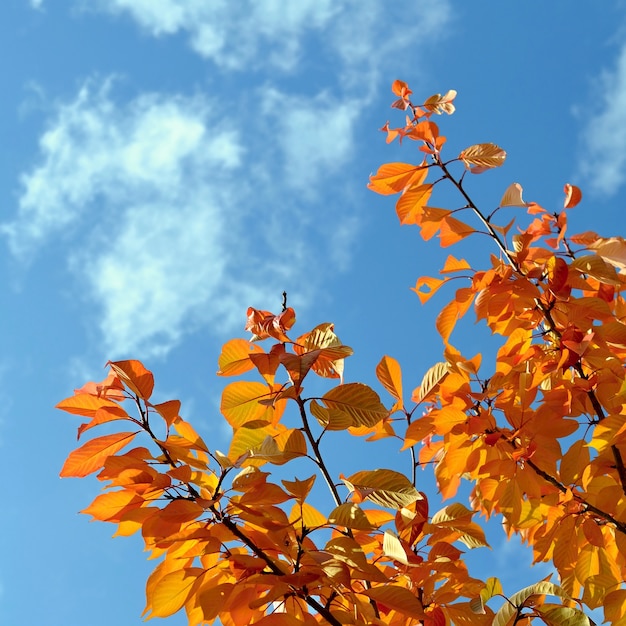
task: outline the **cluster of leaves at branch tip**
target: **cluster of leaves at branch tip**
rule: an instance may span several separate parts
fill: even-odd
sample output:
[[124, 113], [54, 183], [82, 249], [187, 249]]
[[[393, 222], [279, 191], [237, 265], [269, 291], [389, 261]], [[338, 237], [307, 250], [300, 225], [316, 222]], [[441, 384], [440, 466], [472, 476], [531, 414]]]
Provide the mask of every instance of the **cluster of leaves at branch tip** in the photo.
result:
[[[478, 175], [503, 164], [507, 154], [494, 143], [477, 143], [450, 157], [433, 116], [454, 113], [454, 90], [415, 105], [409, 85], [395, 80], [393, 108], [406, 113], [403, 127], [383, 126], [388, 141], [413, 141], [418, 155], [416, 163], [385, 163], [369, 180], [371, 191], [398, 196], [395, 207], [400, 224], [415, 226], [424, 241], [437, 237], [444, 248], [470, 237], [487, 238], [494, 251], [484, 265], [449, 255], [437, 277], [419, 277], [413, 289], [423, 304], [442, 289], [458, 286], [437, 316], [436, 328], [443, 342], [443, 360], [432, 364], [417, 387], [405, 396], [400, 363], [385, 355], [376, 368], [376, 379], [392, 399], [384, 402], [369, 384], [344, 381], [344, 363], [353, 350], [341, 342], [332, 323], [324, 323], [292, 340], [296, 315], [284, 300], [280, 314], [249, 308], [246, 328], [252, 339], [232, 339], [224, 345], [218, 360], [218, 376], [238, 378], [223, 388], [220, 410], [233, 432], [227, 451], [213, 450], [181, 415], [180, 401], [153, 402], [154, 376], [137, 360], [112, 362], [102, 383], [87, 383], [57, 407], [88, 419], [78, 427], [79, 440], [91, 435], [93, 427], [109, 424], [107, 434], [88, 439], [68, 456], [60, 475], [82, 477], [95, 473], [107, 488], [82, 512], [117, 526], [116, 535], [139, 533], [157, 564], [146, 585], [146, 617], [165, 617], [184, 609], [190, 624], [289, 626], [298, 624], [438, 626], [589, 625], [591, 610], [602, 609], [606, 623], [626, 625], [626, 420], [626, 301], [626, 241], [620, 237], [568, 233], [569, 211], [583, 200], [578, 186], [565, 184], [563, 208], [553, 212], [524, 199], [521, 184], [511, 183], [497, 207], [482, 209], [469, 192], [467, 174]], [[555, 574], [508, 596], [497, 577], [480, 580], [469, 573], [464, 551], [487, 547], [484, 529], [474, 518], [499, 516], [507, 537], [520, 536], [536, 563], [550, 563]], [[368, 447], [385, 438], [396, 442], [407, 471], [369, 466], [349, 476], [332, 475], [326, 459], [337, 431], [342, 431]], [[470, 310], [501, 342], [493, 355], [463, 355], [453, 342], [458, 323]], [[429, 495], [419, 490], [419, 467], [432, 471], [445, 507], [431, 512]], [[460, 210], [430, 205], [436, 186], [449, 185], [460, 195]], [[454, 500], [462, 480], [468, 481], [472, 492], [467, 505]], [[288, 472], [294, 459], [311, 473], [304, 477]], [[305, 393], [312, 376], [322, 379], [312, 387], [328, 389], [315, 395]]]

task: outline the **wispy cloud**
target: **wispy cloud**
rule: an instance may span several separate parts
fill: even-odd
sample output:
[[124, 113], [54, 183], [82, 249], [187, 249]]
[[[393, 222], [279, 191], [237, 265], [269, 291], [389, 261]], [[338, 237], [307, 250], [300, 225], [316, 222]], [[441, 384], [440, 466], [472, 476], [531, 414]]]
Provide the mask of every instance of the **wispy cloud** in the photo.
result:
[[[314, 112], [303, 105], [293, 119], [289, 111], [280, 117], [259, 115], [255, 133], [248, 143], [235, 124], [216, 111], [210, 98], [145, 94], [124, 105], [114, 101], [114, 80], [101, 81], [88, 81], [71, 101], [59, 104], [40, 142], [40, 162], [21, 178], [22, 187], [16, 218], [0, 227], [14, 255], [27, 261], [51, 240], [60, 241], [83, 292], [95, 300], [100, 315], [99, 324], [107, 357], [164, 353], [201, 324], [231, 331], [249, 304], [263, 305], [267, 293], [277, 294], [306, 269], [308, 282], [301, 286], [300, 301], [309, 298], [324, 270], [323, 263], [311, 268], [311, 258], [322, 255], [336, 243], [328, 232], [315, 234], [305, 213], [306, 199], [284, 201], [291, 183], [275, 182], [293, 179], [291, 195], [301, 197], [303, 185], [316, 185], [334, 150], [334, 163], [342, 164], [350, 157], [351, 122], [342, 106], [327, 102], [319, 105], [321, 114], [338, 138], [315, 137], [304, 129], [300, 152], [289, 142], [265, 142], [263, 137], [286, 134], [291, 141], [298, 143], [298, 123], [309, 124]], [[350, 219], [348, 211], [332, 221], [338, 232]], [[315, 215], [322, 225], [333, 210], [326, 206]], [[310, 168], [302, 159], [307, 149], [313, 150]], [[297, 175], [299, 165], [306, 174]]]
[[[381, 0], [372, 0], [365, 5], [358, 0], [299, 0], [295, 2], [284, 2], [280, 0], [246, 0], [234, 3], [228, 0], [128, 0], [76, 0], [78, 5], [89, 11], [95, 10], [131, 18], [145, 31], [156, 37], [184, 34], [195, 52], [227, 71], [243, 71], [273, 69], [289, 73], [301, 68], [304, 60], [313, 72], [331, 68], [348, 82], [360, 77], [363, 87], [373, 87], [372, 78], [387, 62], [398, 65], [407, 46], [415, 47], [421, 40], [427, 45], [444, 32], [452, 13], [448, 0], [415, 0], [392, 3]], [[310, 49], [315, 49], [318, 54], [310, 55]]]
[[[312, 74], [312, 81], [297, 81], [297, 91], [281, 72], [273, 72], [264, 84], [215, 101], [203, 95], [185, 97], [151, 93], [122, 104], [114, 98], [114, 79], [87, 81], [72, 100], [55, 105], [40, 140], [40, 161], [22, 177], [17, 216], [0, 227], [15, 257], [27, 260], [51, 239], [62, 241], [72, 268], [100, 311], [99, 324], [107, 357], [165, 352], [200, 325], [230, 327], [249, 303], [263, 306], [263, 294], [279, 292], [297, 281], [301, 302], [311, 298], [325, 271], [350, 265], [350, 246], [359, 228], [344, 188], [358, 158], [358, 121], [378, 89], [371, 80], [398, 60], [417, 37], [424, 46], [440, 35], [450, 15], [447, 1], [417, 0], [402, 10], [377, 0], [364, 9], [357, 1], [303, 0], [293, 4], [270, 0], [238, 3], [198, 0], [75, 0], [75, 6], [129, 16], [154, 37], [186, 32], [193, 50], [223, 69], [245, 72], [267, 69]], [[396, 20], [402, 20], [402, 35], [396, 34]], [[362, 77], [355, 90], [355, 76]]]
[[[213, 0], [209, 3], [204, 0], [100, 0], [95, 5], [101, 10], [114, 14], [128, 14], [144, 29], [154, 36], [172, 35], [181, 32], [187, 33], [192, 48], [199, 54], [225, 68], [240, 70], [269, 64], [289, 71], [297, 64], [302, 48], [301, 44], [307, 31], [324, 29], [338, 11], [333, 0], [302, 0], [286, 3], [279, 0], [253, 0], [235, 3], [225, 0]], [[84, 7], [93, 8], [93, 3], [83, 3]], [[267, 54], [258, 54], [261, 48], [267, 49]]]
[[590, 118], [582, 134], [583, 153], [580, 160], [580, 171], [588, 180], [591, 189], [604, 195], [614, 195], [626, 181], [626, 43], [622, 48], [614, 68], [602, 74], [599, 82], [600, 90], [603, 94], [601, 107], [598, 113]]
[[147, 94], [126, 105], [117, 105], [111, 96], [112, 83], [109, 79], [100, 85], [92, 81], [82, 87], [74, 100], [60, 105], [41, 141], [41, 162], [23, 177], [17, 217], [1, 227], [14, 255], [26, 260], [52, 238], [64, 241], [72, 266], [102, 310], [101, 327], [108, 356], [138, 350], [156, 352], [168, 350], [186, 332], [207, 319], [229, 325], [235, 304], [241, 312], [248, 297], [257, 295], [258, 275], [264, 268], [262, 251], [257, 248], [254, 267], [246, 267], [246, 253], [242, 253], [248, 211], [238, 204], [246, 195], [246, 185], [237, 179], [245, 153], [237, 130], [218, 120], [207, 97], [186, 98]]

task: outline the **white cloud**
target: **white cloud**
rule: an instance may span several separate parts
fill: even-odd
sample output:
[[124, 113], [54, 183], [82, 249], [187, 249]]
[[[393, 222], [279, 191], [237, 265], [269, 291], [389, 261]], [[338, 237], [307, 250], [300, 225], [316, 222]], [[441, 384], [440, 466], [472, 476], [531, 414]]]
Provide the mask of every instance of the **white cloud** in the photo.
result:
[[[359, 0], [300, 0], [289, 2], [282, 0], [244, 0], [237, 2], [225, 0], [98, 0], [76, 0], [86, 10], [99, 10], [115, 15], [128, 15], [143, 29], [154, 36], [159, 37], [181, 33], [186, 34], [193, 50], [226, 70], [246, 70], [270, 67], [292, 72], [301, 62], [304, 48], [316, 50], [317, 54], [308, 56], [309, 65], [315, 68], [331, 68], [334, 73], [344, 70], [348, 81], [360, 76], [365, 87], [372, 87], [371, 78], [376, 70], [390, 61], [397, 65], [407, 45], [422, 41], [426, 44], [443, 31], [452, 16], [448, 0], [414, 0], [391, 3], [381, 0], [372, 0], [365, 4]], [[350, 72], [358, 67], [358, 73]]]
[[246, 286], [260, 266], [244, 272], [244, 284], [234, 275], [241, 270], [237, 244], [246, 214], [235, 202], [246, 190], [235, 178], [245, 154], [237, 131], [216, 121], [208, 99], [143, 95], [126, 106], [117, 106], [111, 97], [111, 80], [99, 85], [91, 82], [82, 87], [74, 101], [62, 104], [40, 142], [41, 162], [22, 178], [22, 191], [15, 220], [1, 227], [15, 256], [28, 260], [45, 241], [59, 238], [70, 252], [71, 265], [102, 309], [101, 327], [109, 357], [138, 350], [164, 352], [197, 323], [213, 317], [228, 325], [233, 303], [245, 311], [243, 299], [254, 289]]
[[276, 127], [276, 137], [282, 152], [284, 167], [284, 178], [286, 185], [304, 192], [311, 191], [315, 183], [324, 175], [328, 176], [335, 168], [337, 164], [349, 160], [354, 146], [353, 130], [360, 111], [350, 102], [344, 102], [323, 93], [314, 98], [308, 98], [282, 93], [273, 88], [269, 88], [262, 94], [261, 105], [263, 114], [273, 119]]
[[583, 175], [588, 178], [591, 189], [607, 195], [615, 194], [626, 181], [626, 45], [623, 45], [614, 70], [605, 72], [601, 77], [600, 88], [603, 94], [601, 111], [590, 118], [583, 133], [583, 154], [580, 164], [580, 169]]
[[[164, 353], [201, 325], [229, 332], [241, 326], [247, 305], [269, 308], [268, 295], [278, 304], [281, 291], [297, 281], [299, 294], [290, 294], [290, 303], [296, 305], [309, 299], [324, 271], [324, 261], [311, 268], [311, 258], [327, 259], [349, 213], [334, 215], [330, 232], [327, 226], [332, 207], [320, 207], [313, 224], [304, 200], [285, 201], [285, 172], [294, 177], [293, 187], [314, 184], [331, 163], [342, 164], [350, 157], [351, 124], [343, 106], [328, 99], [294, 114], [258, 116], [254, 134], [241, 135], [233, 123], [220, 121], [211, 101], [205, 97], [180, 98], [148, 93], [123, 106], [114, 101], [112, 79], [101, 82], [88, 81], [71, 101], [59, 104], [40, 140], [40, 160], [22, 179], [17, 213], [13, 221], [0, 226], [14, 256], [28, 261], [51, 240], [57, 242], [86, 294], [96, 302], [106, 358]], [[298, 139], [298, 123], [309, 124], [316, 107], [336, 138], [332, 142], [303, 131], [303, 141]], [[288, 143], [265, 141], [283, 132], [290, 138]], [[309, 171], [303, 160], [307, 150], [313, 151]], [[294, 173], [299, 166], [307, 172], [298, 179]], [[297, 277], [307, 268], [305, 286]]]
[[[281, 0], [252, 0], [234, 3], [229, 0], [116, 0], [99, 0], [95, 5], [98, 9], [114, 14], [128, 14], [144, 29], [154, 36], [172, 35], [181, 32], [187, 32], [192, 47], [197, 53], [228, 69], [246, 69], [263, 61], [287, 70], [296, 65], [301, 49], [301, 42], [306, 31], [324, 28], [337, 12], [333, 0], [302, 0], [286, 3]], [[270, 46], [270, 54], [258, 56], [259, 48]], [[82, 6], [90, 11], [94, 8], [94, 3], [82, 0]]]

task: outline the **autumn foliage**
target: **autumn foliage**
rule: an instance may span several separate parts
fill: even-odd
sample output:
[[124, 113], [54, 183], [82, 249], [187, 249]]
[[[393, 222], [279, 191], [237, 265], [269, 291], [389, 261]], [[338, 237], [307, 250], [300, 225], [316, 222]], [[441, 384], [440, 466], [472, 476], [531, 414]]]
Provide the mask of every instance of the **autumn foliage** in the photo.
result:
[[[407, 115], [403, 127], [384, 126], [388, 141], [402, 140], [417, 161], [386, 163], [369, 179], [372, 192], [398, 196], [395, 208], [400, 224], [416, 226], [422, 238], [449, 247], [469, 237], [494, 248], [487, 268], [450, 254], [437, 277], [419, 277], [413, 289], [423, 304], [441, 289], [452, 297], [437, 315], [436, 328], [443, 341], [443, 355], [409, 394], [404, 394], [401, 367], [395, 359], [384, 355], [374, 373], [390, 397], [382, 401], [375, 389], [361, 382], [344, 382], [344, 360], [353, 354], [326, 322], [299, 336], [292, 335], [296, 313], [285, 305], [279, 314], [249, 308], [246, 329], [252, 337], [227, 341], [218, 359], [219, 376], [237, 378], [223, 389], [220, 412], [233, 430], [228, 451], [213, 450], [181, 415], [180, 401], [153, 403], [153, 375], [138, 361], [113, 362], [104, 382], [87, 384], [57, 406], [87, 419], [77, 434], [84, 440], [95, 426], [116, 421], [114, 432], [86, 440], [66, 461], [60, 475], [82, 477], [96, 472], [107, 488], [82, 512], [117, 525], [116, 536], [140, 533], [150, 554], [159, 560], [146, 586], [146, 617], [165, 617], [183, 609], [191, 625], [220, 622], [226, 626], [318, 624], [461, 625], [590, 625], [589, 610], [600, 608], [609, 624], [626, 625], [626, 370], [626, 241], [620, 237], [603, 238], [592, 232], [569, 234], [568, 217], [582, 199], [577, 186], [565, 184], [563, 209], [554, 213], [523, 199], [519, 183], [507, 187], [497, 208], [479, 209], [468, 192], [469, 177], [502, 165], [507, 154], [494, 143], [478, 143], [450, 157], [433, 116], [453, 113], [455, 92], [434, 96], [417, 106], [406, 83], [395, 81], [393, 107]], [[499, 579], [474, 579], [464, 561], [465, 551], [487, 546], [480, 519], [499, 516], [508, 535], [520, 535], [537, 562], [551, 562], [556, 574], [505, 598]], [[410, 461], [408, 474], [372, 465], [348, 476], [331, 474], [323, 452], [337, 431], [347, 431], [359, 446], [375, 446], [378, 439], [393, 438]], [[471, 311], [501, 340], [494, 354], [463, 355], [454, 345], [454, 326]], [[432, 468], [446, 507], [431, 511], [428, 495], [419, 490], [419, 467]], [[430, 199], [440, 185], [450, 185], [458, 191], [459, 208], [437, 208]], [[326, 379], [326, 391], [314, 397], [305, 392], [304, 381], [314, 377]], [[325, 482], [328, 503], [312, 505], [311, 493]], [[462, 480], [471, 484], [470, 502], [454, 502]], [[297, 478], [287, 465], [299, 458]], [[505, 208], [513, 220], [500, 220]], [[302, 476], [303, 459], [310, 469]]]

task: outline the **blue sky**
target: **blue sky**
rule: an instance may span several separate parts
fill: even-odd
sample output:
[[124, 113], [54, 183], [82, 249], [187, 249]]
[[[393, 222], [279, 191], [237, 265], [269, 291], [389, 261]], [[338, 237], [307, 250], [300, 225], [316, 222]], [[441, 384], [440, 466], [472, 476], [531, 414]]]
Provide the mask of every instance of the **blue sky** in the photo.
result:
[[[418, 276], [434, 274], [448, 252], [421, 241], [416, 231], [398, 226], [392, 202], [366, 190], [367, 177], [385, 161], [418, 159], [413, 146], [386, 146], [380, 126], [402, 124], [402, 115], [390, 109], [392, 80], [406, 80], [419, 98], [456, 88], [457, 114], [440, 120], [451, 154], [473, 143], [493, 141], [509, 152], [505, 167], [471, 180], [470, 191], [479, 204], [494, 207], [510, 182], [521, 182], [526, 200], [558, 209], [566, 181], [581, 186], [585, 200], [569, 219], [573, 232], [593, 229], [606, 236], [626, 234], [626, 16], [624, 3], [411, 1], [293, 0], [3, 0], [0, 10], [0, 272], [3, 283], [0, 365], [0, 466], [7, 483], [0, 534], [0, 621], [8, 626], [43, 621], [49, 626], [139, 624], [145, 580], [152, 567], [135, 539], [110, 539], [114, 527], [92, 524], [76, 512], [88, 505], [101, 487], [95, 480], [59, 480], [58, 473], [74, 442], [78, 421], [52, 407], [88, 379], [103, 379], [107, 359], [140, 358], [155, 372], [159, 397], [182, 399], [183, 413], [215, 448], [227, 448], [227, 434], [217, 409], [223, 381], [214, 376], [221, 343], [242, 335], [247, 306], [278, 310], [283, 289], [298, 312], [297, 334], [328, 320], [356, 354], [346, 364], [346, 379], [375, 384], [374, 367], [384, 353], [402, 363], [410, 391], [442, 351], [432, 323], [445, 294], [422, 308], [410, 289]], [[542, 576], [525, 572], [528, 559], [515, 543], [506, 547], [495, 527], [489, 531], [494, 548], [473, 558], [476, 576], [501, 575], [510, 593]], [[353, 442], [354, 452], [332, 467], [336, 474], [369, 467], [402, 464], [394, 448], [378, 452]], [[456, 343], [470, 354], [493, 344], [470, 324]], [[468, 245], [463, 254], [485, 258], [485, 246]], [[328, 455], [334, 459], [345, 444], [328, 442]], [[435, 192], [433, 199], [443, 203], [453, 196]], [[433, 485], [424, 473], [424, 489]], [[186, 624], [179, 615], [170, 624]]]

